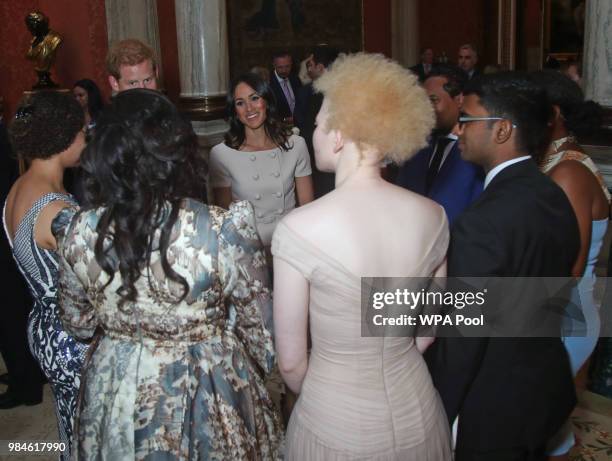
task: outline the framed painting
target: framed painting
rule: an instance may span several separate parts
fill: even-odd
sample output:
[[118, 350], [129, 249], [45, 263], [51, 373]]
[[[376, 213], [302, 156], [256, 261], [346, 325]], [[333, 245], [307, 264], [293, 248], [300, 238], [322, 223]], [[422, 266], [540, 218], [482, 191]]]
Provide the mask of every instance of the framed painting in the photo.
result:
[[579, 60], [583, 50], [584, 38], [584, 31], [586, 7], [586, 0], [544, 0], [544, 10], [543, 14], [544, 26], [543, 55], [546, 60], [555, 59], [561, 63], [571, 60]]
[[293, 55], [295, 68], [314, 45], [324, 43], [331, 45], [344, 52], [355, 52], [363, 49], [363, 9], [362, 0], [228, 0], [228, 25], [230, 60], [230, 73], [232, 78], [256, 66], [270, 68], [273, 53], [280, 50], [287, 50]]

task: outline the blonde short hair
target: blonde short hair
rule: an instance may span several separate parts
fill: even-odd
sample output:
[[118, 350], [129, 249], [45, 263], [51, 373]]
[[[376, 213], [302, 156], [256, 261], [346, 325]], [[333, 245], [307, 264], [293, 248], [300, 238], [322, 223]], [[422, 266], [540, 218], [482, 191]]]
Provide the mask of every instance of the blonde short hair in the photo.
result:
[[120, 66], [124, 65], [133, 66], [150, 59], [154, 70], [156, 69], [157, 65], [153, 50], [149, 46], [137, 39], [126, 39], [114, 43], [109, 50], [106, 60], [107, 72], [118, 80], [120, 77]]
[[358, 53], [339, 57], [334, 63], [314, 84], [316, 90], [322, 92], [328, 105], [329, 115], [326, 129], [336, 129], [358, 145], [375, 147], [382, 155], [397, 163], [402, 163], [427, 144], [427, 138], [435, 124], [434, 111], [425, 91], [418, 84], [417, 78], [408, 70], [379, 54]]

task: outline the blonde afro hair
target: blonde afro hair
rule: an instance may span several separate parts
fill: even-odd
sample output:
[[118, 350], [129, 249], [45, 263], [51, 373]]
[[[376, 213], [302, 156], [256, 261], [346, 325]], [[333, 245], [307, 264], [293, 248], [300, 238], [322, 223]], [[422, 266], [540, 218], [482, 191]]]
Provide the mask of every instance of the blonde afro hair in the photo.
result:
[[360, 146], [370, 146], [378, 150], [387, 158], [397, 163], [402, 163], [427, 144], [427, 138], [434, 126], [435, 118], [432, 106], [425, 92], [418, 84], [417, 78], [411, 72], [380, 54], [357, 53], [339, 57], [333, 64], [330, 70], [317, 79], [314, 84], [316, 90], [322, 93], [328, 105], [329, 113], [326, 130], [335, 129]]

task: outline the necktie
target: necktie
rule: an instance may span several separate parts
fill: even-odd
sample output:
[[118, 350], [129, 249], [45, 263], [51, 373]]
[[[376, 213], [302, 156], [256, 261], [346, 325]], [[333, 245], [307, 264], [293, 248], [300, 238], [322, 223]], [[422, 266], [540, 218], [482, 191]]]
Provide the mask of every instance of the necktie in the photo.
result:
[[293, 115], [295, 105], [295, 101], [292, 90], [290, 88], [288, 79], [283, 79], [282, 81], [283, 87], [283, 91], [285, 95], [288, 104], [291, 112]]
[[438, 137], [436, 141], [434, 150], [432, 155], [431, 160], [426, 176], [425, 189], [425, 193], [428, 194], [435, 178], [440, 168], [444, 154], [445, 149], [449, 143], [454, 140], [449, 138], [444, 136], [445, 137]]

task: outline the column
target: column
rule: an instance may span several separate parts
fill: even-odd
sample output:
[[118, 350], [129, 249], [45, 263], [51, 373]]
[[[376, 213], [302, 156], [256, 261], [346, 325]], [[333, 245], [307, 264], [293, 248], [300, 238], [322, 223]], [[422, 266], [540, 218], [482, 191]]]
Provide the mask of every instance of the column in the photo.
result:
[[586, 99], [591, 99], [604, 106], [612, 107], [612, 2], [608, 0], [589, 0], [586, 4], [586, 9], [583, 69], [583, 78]]
[[129, 38], [135, 38], [142, 41], [151, 47], [154, 51], [158, 65], [159, 84], [163, 87], [163, 81], [161, 59], [161, 53], [156, 0], [106, 0], [105, 5], [107, 22], [108, 40], [109, 46], [113, 43], [117, 41]]
[[418, 63], [420, 58], [418, 4], [418, 0], [392, 0], [391, 9], [392, 7], [392, 58], [404, 66], [409, 67]]
[[[223, 141], [229, 125], [224, 121], [227, 89], [229, 85], [229, 60], [226, 5], [226, 0], [175, 0], [175, 4], [180, 85], [179, 107], [191, 120], [198, 138], [200, 154], [207, 163], [211, 147]], [[210, 181], [208, 181], [208, 197], [212, 197]]]
[[199, 135], [216, 139], [209, 139], [208, 143], [220, 142], [227, 126], [222, 119], [225, 114], [226, 95], [229, 82], [229, 60], [226, 7], [226, 0], [182, 0], [175, 2], [180, 81], [181, 87], [179, 102], [182, 111], [188, 114], [194, 122], [194, 126]]

